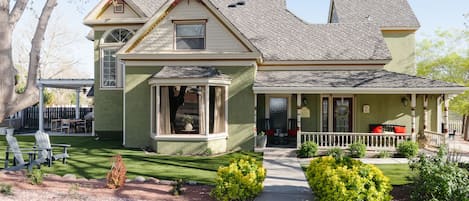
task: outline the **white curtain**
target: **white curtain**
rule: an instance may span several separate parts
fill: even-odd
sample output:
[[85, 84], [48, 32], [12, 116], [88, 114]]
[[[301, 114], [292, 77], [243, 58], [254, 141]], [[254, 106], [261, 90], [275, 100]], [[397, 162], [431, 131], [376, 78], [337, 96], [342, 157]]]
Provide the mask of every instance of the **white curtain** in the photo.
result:
[[205, 110], [206, 101], [205, 94], [206, 90], [205, 87], [200, 87], [199, 100], [199, 134], [205, 135], [206, 128], [205, 127], [205, 123], [206, 119], [205, 118], [206, 115]]
[[214, 123], [213, 132], [216, 133], [221, 133], [225, 131], [225, 107], [225, 97], [224, 88], [222, 87], [215, 87], [215, 100], [214, 105], [215, 103], [214, 110]]
[[170, 117], [169, 92], [169, 87], [161, 87], [160, 106], [160, 115], [159, 113], [160, 123], [159, 134], [162, 135], [172, 134], [171, 133]]

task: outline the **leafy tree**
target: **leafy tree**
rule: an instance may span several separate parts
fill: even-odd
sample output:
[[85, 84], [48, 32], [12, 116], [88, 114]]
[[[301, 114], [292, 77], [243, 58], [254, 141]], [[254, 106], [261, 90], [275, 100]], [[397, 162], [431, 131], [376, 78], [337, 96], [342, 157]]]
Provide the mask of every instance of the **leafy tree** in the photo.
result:
[[[446, 81], [456, 83], [465, 86], [469, 86], [469, 29], [463, 29], [461, 30], [456, 29], [452, 30], [437, 30], [432, 37], [429, 37], [418, 42], [417, 47], [417, 75], [428, 77], [433, 79]], [[462, 115], [463, 117], [463, 131], [466, 140], [469, 140], [469, 91], [466, 92], [455, 97], [450, 103], [450, 109]]]

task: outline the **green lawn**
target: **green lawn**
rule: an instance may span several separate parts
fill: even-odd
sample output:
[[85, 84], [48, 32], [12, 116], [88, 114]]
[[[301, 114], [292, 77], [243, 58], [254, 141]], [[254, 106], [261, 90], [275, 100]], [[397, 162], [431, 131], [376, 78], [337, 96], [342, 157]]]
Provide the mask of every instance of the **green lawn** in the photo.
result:
[[[130, 179], [136, 176], [153, 177], [160, 179], [165, 179], [172, 180], [180, 178], [199, 182], [209, 184], [213, 183], [218, 167], [224, 165], [228, 165], [231, 159], [245, 155], [256, 157], [258, 161], [262, 161], [262, 157], [260, 153], [244, 152], [233, 153], [215, 157], [207, 157], [165, 156], [154, 154], [145, 154], [141, 149], [127, 149], [122, 147], [120, 141], [103, 140], [97, 141], [92, 137], [51, 137], [51, 143], [58, 143], [70, 144], [69, 153], [70, 157], [65, 165], [60, 162], [56, 161], [52, 167], [43, 166], [42, 170], [47, 173], [52, 173], [62, 175], [69, 173], [75, 174], [80, 177], [89, 178], [104, 178], [110, 167], [110, 160], [113, 155], [118, 154], [122, 155], [127, 169], [127, 175]], [[32, 147], [34, 140], [34, 136], [17, 136], [21, 148], [28, 148]], [[3, 164], [5, 157], [6, 142], [4, 137], [0, 136], [0, 164]]]
[[411, 176], [411, 171], [408, 165], [409, 164], [382, 164], [378, 165], [374, 165], [376, 166], [380, 169], [381, 169], [384, 174], [385, 175], [390, 178], [391, 184], [394, 185], [403, 185], [411, 183], [408, 179], [409, 176]]

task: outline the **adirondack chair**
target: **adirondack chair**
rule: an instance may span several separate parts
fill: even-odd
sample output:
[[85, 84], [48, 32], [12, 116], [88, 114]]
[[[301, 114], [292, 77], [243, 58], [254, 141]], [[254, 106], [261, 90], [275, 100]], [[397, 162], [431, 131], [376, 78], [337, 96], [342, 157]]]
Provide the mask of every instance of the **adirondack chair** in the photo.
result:
[[[49, 135], [44, 132], [38, 131], [35, 133], [36, 147], [40, 149], [38, 153], [38, 157], [41, 158], [41, 157], [46, 158], [47, 165], [50, 167], [51, 166], [53, 161], [62, 159], [62, 163], [65, 164], [66, 160], [69, 156], [67, 152], [67, 148], [71, 146], [67, 144], [51, 144], [50, 142]], [[62, 148], [62, 152], [59, 154], [54, 154], [53, 149], [57, 147], [58, 148]]]
[[[37, 157], [36, 159], [36, 152], [41, 151], [40, 149], [32, 148], [25, 148], [21, 149], [18, 144], [17, 140], [14, 136], [10, 135], [6, 135], [6, 139], [8, 144], [5, 155], [5, 170], [7, 170], [16, 171], [21, 169], [26, 168], [31, 172], [34, 165], [38, 165], [40, 169], [40, 164], [45, 162], [46, 160], [45, 158]], [[29, 158], [28, 161], [29, 162], [25, 162], [22, 151], [28, 151]], [[12, 153], [14, 157], [13, 158], [13, 166], [9, 168], [9, 157], [10, 153]]]

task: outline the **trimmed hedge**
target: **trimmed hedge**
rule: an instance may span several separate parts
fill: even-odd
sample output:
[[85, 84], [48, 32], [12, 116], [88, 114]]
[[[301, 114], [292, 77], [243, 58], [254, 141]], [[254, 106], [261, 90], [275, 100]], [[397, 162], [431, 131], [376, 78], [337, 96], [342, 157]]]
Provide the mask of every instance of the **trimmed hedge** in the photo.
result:
[[248, 157], [244, 157], [242, 158], [231, 162], [229, 166], [225, 167], [223, 166], [218, 169], [217, 176], [215, 180], [216, 186], [212, 191], [210, 195], [218, 200], [225, 201], [229, 201], [240, 200], [238, 201], [253, 200], [263, 189], [263, 182], [266, 176], [266, 171], [254, 158]]
[[393, 198], [390, 194], [392, 187], [388, 177], [384, 176], [382, 172], [375, 166], [363, 163], [357, 160], [346, 158], [342, 160], [337, 160], [331, 156], [326, 156], [312, 160], [306, 172], [307, 178], [312, 190], [319, 201], [329, 201], [333, 200], [338, 201], [361, 200], [372, 201], [389, 201]]
[[298, 157], [303, 158], [309, 158], [314, 157], [317, 153], [318, 149], [318, 145], [314, 142], [310, 141], [303, 143], [298, 151]]
[[417, 156], [418, 152], [418, 144], [415, 142], [409, 141], [405, 141], [400, 143], [399, 143], [397, 148], [398, 154], [403, 156], [407, 158], [412, 158], [416, 156]]

